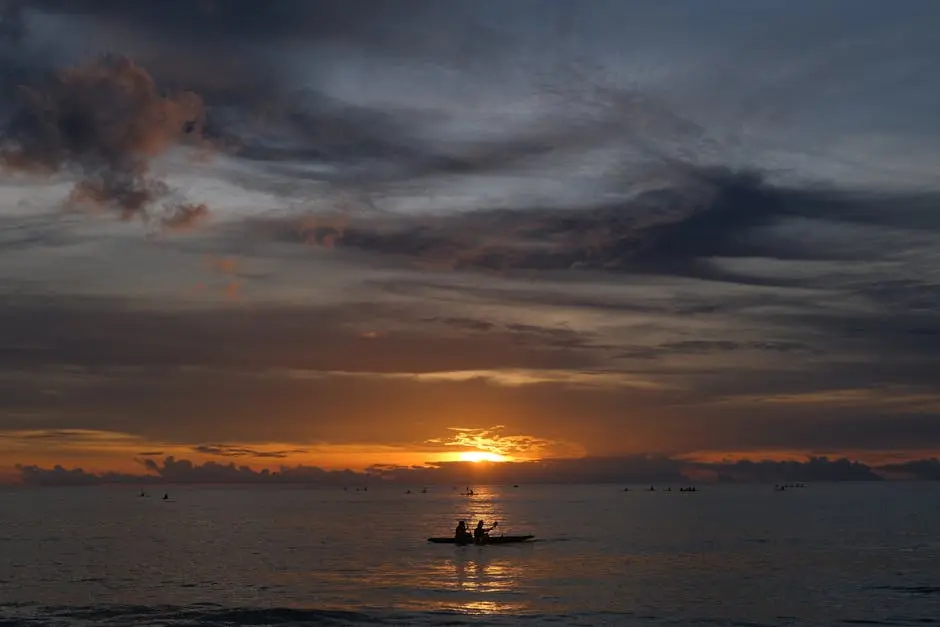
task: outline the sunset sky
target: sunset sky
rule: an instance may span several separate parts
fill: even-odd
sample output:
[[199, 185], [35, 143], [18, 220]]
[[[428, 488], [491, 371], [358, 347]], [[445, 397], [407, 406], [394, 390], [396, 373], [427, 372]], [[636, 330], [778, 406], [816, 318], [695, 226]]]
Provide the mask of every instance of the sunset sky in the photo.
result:
[[846, 0], [597, 0], [319, 1], [24, 0], [0, 2], [0, 116], [0, 482], [63, 474], [174, 477], [227, 465], [302, 473], [322, 469], [449, 478], [450, 462], [516, 460], [524, 478], [690, 476], [755, 460], [799, 460], [824, 455], [896, 471], [940, 452], [940, 2]]

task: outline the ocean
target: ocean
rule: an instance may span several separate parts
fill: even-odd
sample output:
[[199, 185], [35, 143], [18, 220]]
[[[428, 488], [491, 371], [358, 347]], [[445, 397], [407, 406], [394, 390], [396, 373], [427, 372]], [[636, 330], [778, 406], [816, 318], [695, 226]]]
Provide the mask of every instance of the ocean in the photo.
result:
[[[699, 492], [646, 492], [639, 485], [624, 493], [622, 486], [474, 486], [473, 497], [459, 494], [465, 486], [423, 487], [370, 487], [368, 491], [298, 487], [146, 487], [151, 498], [140, 498], [134, 486], [0, 490], [0, 626], [168, 625], [418, 625], [922, 625], [940, 621], [940, 483], [880, 483], [876, 484], [816, 484], [776, 493], [771, 486], [700, 486]], [[499, 521], [498, 532], [536, 534], [536, 542], [518, 545], [460, 547], [427, 543], [427, 537], [452, 535], [457, 519], [480, 520]]]

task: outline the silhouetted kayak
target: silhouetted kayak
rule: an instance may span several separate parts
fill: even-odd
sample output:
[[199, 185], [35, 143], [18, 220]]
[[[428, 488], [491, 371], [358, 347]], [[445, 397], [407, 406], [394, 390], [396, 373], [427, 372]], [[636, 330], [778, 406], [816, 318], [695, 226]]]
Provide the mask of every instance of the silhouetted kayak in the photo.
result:
[[[507, 536], [496, 536], [487, 538], [484, 544], [504, 544], [525, 542], [534, 538], [534, 535], [511, 535]], [[459, 541], [453, 537], [432, 537], [427, 540], [433, 543], [455, 544], [464, 545], [470, 545], [474, 544], [472, 541], [468, 542]]]

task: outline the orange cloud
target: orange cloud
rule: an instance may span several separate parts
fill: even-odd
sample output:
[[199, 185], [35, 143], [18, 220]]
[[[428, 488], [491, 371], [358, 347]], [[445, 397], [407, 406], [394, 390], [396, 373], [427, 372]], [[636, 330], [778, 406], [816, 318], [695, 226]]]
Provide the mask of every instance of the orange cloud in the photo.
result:
[[426, 441], [430, 444], [441, 445], [445, 447], [459, 447], [464, 451], [455, 453], [446, 453], [440, 456], [437, 461], [465, 461], [469, 458], [464, 454], [468, 451], [487, 453], [509, 460], [532, 460], [553, 457], [582, 457], [586, 452], [582, 446], [567, 442], [555, 441], [528, 435], [504, 435], [500, 432], [505, 428], [502, 424], [487, 428], [469, 428], [453, 427], [447, 428], [454, 433], [450, 438], [437, 438]]
[[126, 57], [106, 55], [85, 64], [65, 69], [18, 89], [19, 107], [4, 132], [4, 144], [0, 151], [0, 164], [7, 168], [49, 173], [77, 167], [83, 177], [75, 186], [68, 199], [71, 205], [88, 205], [115, 208], [124, 219], [146, 215], [148, 205], [168, 192], [168, 186], [150, 174], [149, 161], [183, 138], [201, 139], [205, 115], [203, 101], [196, 93], [184, 91], [172, 96], [163, 96], [148, 72]]

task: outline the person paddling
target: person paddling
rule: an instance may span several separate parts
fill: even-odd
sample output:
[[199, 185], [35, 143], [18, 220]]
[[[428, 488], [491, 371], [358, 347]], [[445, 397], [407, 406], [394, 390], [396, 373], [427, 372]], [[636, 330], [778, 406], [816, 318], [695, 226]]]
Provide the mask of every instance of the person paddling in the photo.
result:
[[459, 543], [468, 543], [473, 540], [473, 536], [468, 532], [466, 522], [462, 520], [459, 521], [455, 530], [455, 540]]
[[488, 528], [484, 528], [484, 520], [479, 520], [474, 532], [473, 536], [475, 544], [484, 544], [488, 537], [489, 532], [496, 526], [496, 523], [492, 526]]

